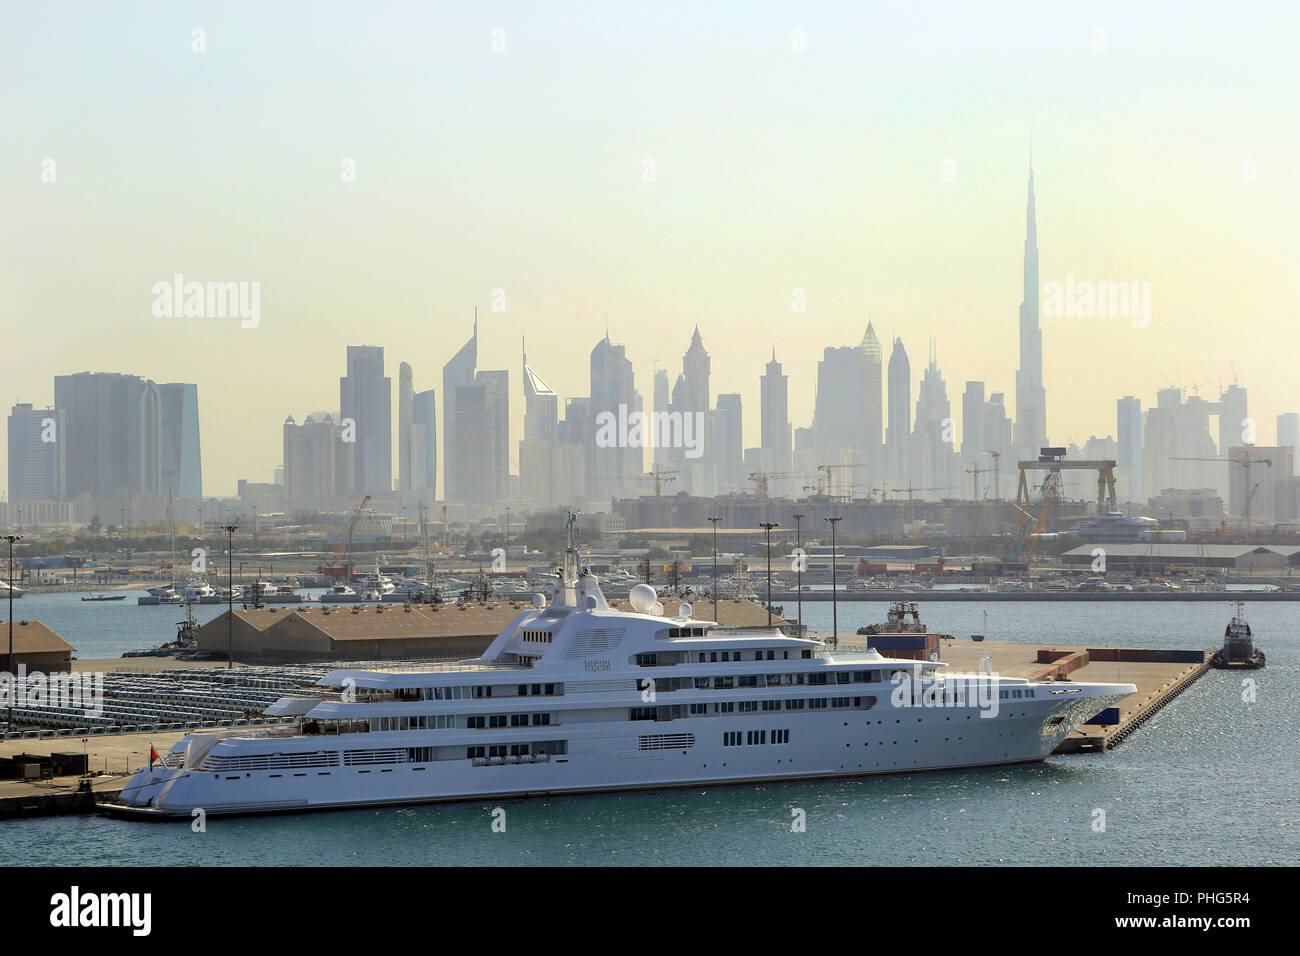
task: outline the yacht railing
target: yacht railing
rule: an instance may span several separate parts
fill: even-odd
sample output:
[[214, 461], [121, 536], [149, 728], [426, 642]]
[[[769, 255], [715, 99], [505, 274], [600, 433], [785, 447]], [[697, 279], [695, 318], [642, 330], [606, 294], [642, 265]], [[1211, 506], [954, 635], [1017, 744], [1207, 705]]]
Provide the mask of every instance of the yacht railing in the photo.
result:
[[366, 672], [385, 673], [418, 673], [431, 672], [435, 673], [465, 671], [529, 671], [533, 669], [531, 664], [484, 662], [474, 659], [468, 661], [440, 662], [370, 666], [364, 668]]

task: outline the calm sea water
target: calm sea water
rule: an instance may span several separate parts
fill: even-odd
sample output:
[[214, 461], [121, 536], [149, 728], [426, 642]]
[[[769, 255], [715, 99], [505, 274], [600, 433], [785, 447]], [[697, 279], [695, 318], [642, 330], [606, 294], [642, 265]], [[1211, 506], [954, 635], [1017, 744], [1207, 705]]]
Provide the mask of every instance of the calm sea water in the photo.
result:
[[[737, 865], [888, 864], [1243, 865], [1300, 863], [1300, 608], [1281, 602], [1249, 605], [1247, 615], [1268, 657], [1268, 669], [1244, 675], [1257, 682], [1255, 702], [1243, 702], [1242, 675], [1212, 671], [1116, 749], [1103, 755], [1056, 757], [1034, 767], [936, 773], [830, 782], [695, 788], [660, 792], [459, 804], [208, 821], [207, 833], [193, 833], [187, 824], [146, 825], [91, 816], [0, 822], [0, 864], [72, 865], [717, 864]], [[1230, 611], [1228, 604], [964, 603], [922, 604], [923, 619], [934, 629], [962, 636], [981, 631], [986, 609], [990, 639], [1044, 643], [1196, 648], [1218, 645]], [[21, 616], [43, 620], [79, 648], [79, 657], [104, 657], [171, 638], [176, 608], [81, 603], [76, 594], [22, 597]], [[885, 603], [840, 605], [841, 634], [885, 616]], [[805, 604], [803, 621], [816, 630], [830, 630], [830, 605]], [[792, 832], [792, 809], [806, 816], [806, 832]], [[493, 808], [505, 809], [505, 832], [493, 830]], [[205, 621], [222, 609], [205, 606], [198, 616]], [[1105, 811], [1104, 833], [1093, 827]]]

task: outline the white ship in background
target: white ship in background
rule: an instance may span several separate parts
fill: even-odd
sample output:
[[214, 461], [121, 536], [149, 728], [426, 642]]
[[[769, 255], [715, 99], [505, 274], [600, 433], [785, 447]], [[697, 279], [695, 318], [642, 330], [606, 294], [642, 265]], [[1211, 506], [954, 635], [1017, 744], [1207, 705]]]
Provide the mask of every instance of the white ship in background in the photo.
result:
[[188, 734], [155, 766], [138, 770], [107, 811], [143, 817], [189, 819], [193, 810], [231, 814], [907, 772], [1041, 761], [1077, 726], [1136, 690], [1132, 684], [1052, 683], [978, 675], [947, 675], [944, 663], [886, 658], [873, 650], [843, 651], [769, 627], [727, 627], [694, 618], [688, 604], [676, 618], [665, 618], [652, 588], [640, 584], [631, 591], [632, 612], [609, 607], [595, 577], [582, 567], [571, 515], [569, 543], [550, 605], [540, 595], [502, 631], [479, 659], [418, 670], [334, 670], [319, 683], [343, 690], [338, 699], [281, 699], [265, 713], [301, 717], [295, 728]]

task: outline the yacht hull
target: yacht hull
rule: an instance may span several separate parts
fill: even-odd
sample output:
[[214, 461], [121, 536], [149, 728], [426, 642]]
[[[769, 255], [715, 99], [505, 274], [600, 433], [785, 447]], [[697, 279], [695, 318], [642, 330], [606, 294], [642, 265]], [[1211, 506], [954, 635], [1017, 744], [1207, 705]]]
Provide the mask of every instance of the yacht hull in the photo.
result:
[[[129, 781], [117, 801], [99, 805], [103, 812], [136, 819], [191, 819], [200, 808], [207, 817], [671, 788], [858, 777], [1023, 764], [1045, 760], [1068, 733], [1133, 692], [1130, 685], [1091, 686], [1096, 692], [1068, 700], [1001, 701], [999, 716], [985, 718], [977, 708], [880, 707], [872, 711], [833, 711], [791, 719], [786, 712], [639, 722], [566, 733], [568, 753], [498, 762], [455, 759], [349, 767], [347, 752], [375, 745], [369, 733], [312, 738], [312, 745], [339, 758], [323, 768], [230, 772], [158, 767], [141, 770]], [[726, 735], [789, 730], [789, 744], [723, 744]], [[425, 732], [384, 733], [386, 748], [427, 745]], [[264, 753], [277, 747], [268, 739], [235, 738], [241, 751]], [[473, 733], [460, 735], [472, 745]]]

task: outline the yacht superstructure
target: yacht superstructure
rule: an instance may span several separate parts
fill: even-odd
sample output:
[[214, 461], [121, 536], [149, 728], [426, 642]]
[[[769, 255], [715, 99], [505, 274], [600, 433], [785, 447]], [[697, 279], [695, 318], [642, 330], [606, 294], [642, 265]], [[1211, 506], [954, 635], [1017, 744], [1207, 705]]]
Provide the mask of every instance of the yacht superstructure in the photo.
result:
[[726, 627], [694, 618], [688, 604], [673, 618], [664, 617], [652, 587], [639, 585], [631, 591], [632, 612], [609, 606], [594, 575], [582, 567], [572, 515], [569, 545], [550, 603], [540, 595], [504, 628], [478, 660], [387, 670], [334, 670], [319, 681], [334, 697], [281, 698], [266, 714], [300, 717], [293, 728], [192, 734], [179, 741], [158, 765], [137, 771], [108, 812], [186, 820], [197, 807], [212, 815], [903, 772], [1040, 761], [1075, 728], [1136, 689], [1132, 684], [1068, 684], [1001, 678], [991, 673], [951, 676], [940, 662], [890, 659], [871, 649], [843, 650], [772, 627]]

